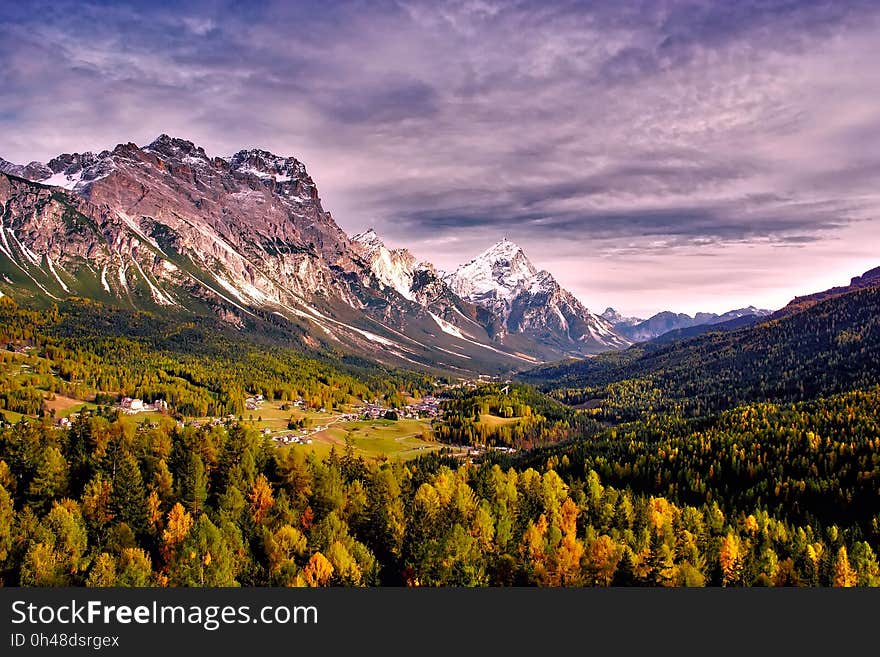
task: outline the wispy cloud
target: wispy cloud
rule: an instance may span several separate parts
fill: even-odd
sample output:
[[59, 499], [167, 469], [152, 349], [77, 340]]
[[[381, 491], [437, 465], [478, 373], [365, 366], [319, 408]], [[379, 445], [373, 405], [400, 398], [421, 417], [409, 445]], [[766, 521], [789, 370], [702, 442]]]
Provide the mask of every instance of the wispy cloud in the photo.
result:
[[[337, 221], [351, 232], [372, 224], [389, 239], [448, 269], [506, 233], [592, 306], [610, 303], [638, 313], [659, 309], [659, 303], [682, 309], [719, 309], [737, 299], [770, 304], [871, 263], [877, 230], [880, 125], [879, 8], [874, 1], [835, 2], [815, 0], [539, 2], [446, 1], [312, 2], [3, 2], [0, 12], [0, 155], [13, 160], [47, 159], [61, 151], [108, 148], [120, 141], [148, 142], [160, 132], [180, 134], [221, 155], [252, 144], [304, 159]], [[713, 275], [696, 274], [711, 260]]]

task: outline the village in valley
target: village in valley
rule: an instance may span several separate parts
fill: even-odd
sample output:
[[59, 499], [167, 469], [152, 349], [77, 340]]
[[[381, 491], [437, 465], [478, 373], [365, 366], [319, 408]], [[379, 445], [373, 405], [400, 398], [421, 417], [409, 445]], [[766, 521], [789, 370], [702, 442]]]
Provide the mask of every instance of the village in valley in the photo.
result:
[[[360, 455], [369, 458], [412, 458], [443, 449], [462, 459], [478, 458], [486, 452], [486, 447], [442, 444], [434, 437], [434, 425], [443, 419], [442, 404], [446, 393], [457, 388], [471, 389], [496, 381], [495, 377], [481, 376], [475, 379], [437, 385], [435, 394], [421, 396], [403, 396], [404, 403], [393, 404], [380, 399], [369, 400], [353, 398], [347, 403], [334, 408], [312, 407], [302, 398], [282, 401], [266, 399], [261, 393], [249, 393], [243, 400], [243, 413], [216, 417], [180, 417], [165, 399], [147, 399], [103, 393], [97, 398], [83, 399], [65, 395], [50, 388], [43, 392], [42, 412], [30, 415], [36, 419], [45, 414], [58, 429], [68, 429], [80, 414], [96, 412], [101, 406], [133, 419], [139, 426], [150, 427], [173, 418], [178, 427], [213, 427], [238, 424], [255, 429], [276, 445], [303, 448], [320, 456], [350, 448]], [[25, 379], [38, 369], [45, 369], [44, 362], [30, 346], [15, 345], [8, 349], [3, 371], [11, 379]], [[15, 423], [28, 416], [6, 410], [0, 416], [0, 423]], [[510, 448], [494, 447], [493, 451], [508, 453]]]
[[[478, 459], [489, 451], [511, 455], [516, 449], [501, 446], [495, 447], [440, 444], [434, 439], [432, 425], [443, 418], [442, 404], [444, 392], [454, 388], [474, 388], [493, 381], [488, 376], [438, 387], [438, 394], [409, 399], [403, 406], [394, 407], [379, 400], [359, 400], [338, 409], [309, 408], [302, 398], [289, 401], [269, 400], [257, 393], [248, 395], [244, 400], [245, 415], [178, 420], [178, 426], [215, 426], [238, 423], [258, 429], [262, 435], [279, 446], [300, 446], [321, 456], [328, 454], [334, 448], [340, 451], [350, 446], [361, 456], [376, 458], [410, 458], [445, 449], [457, 458], [465, 460]], [[125, 415], [168, 413], [168, 406], [161, 399], [152, 403], [125, 397], [116, 406]]]

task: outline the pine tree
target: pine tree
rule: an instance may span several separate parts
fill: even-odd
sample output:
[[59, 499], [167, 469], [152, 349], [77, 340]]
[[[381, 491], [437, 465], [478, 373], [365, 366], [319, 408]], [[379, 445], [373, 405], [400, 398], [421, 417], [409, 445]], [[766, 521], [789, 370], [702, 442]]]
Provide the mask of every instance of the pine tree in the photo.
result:
[[87, 413], [81, 413], [72, 423], [67, 433], [67, 446], [66, 453], [70, 471], [70, 491], [75, 496], [79, 496], [91, 476], [91, 458], [90, 454], [91, 428]]
[[0, 483], [0, 571], [2, 571], [3, 563], [9, 555], [13, 545], [13, 531], [15, 516], [14, 507], [12, 498], [6, 490], [4, 486]]
[[55, 500], [60, 499], [68, 493], [68, 465], [60, 450], [53, 446], [46, 449], [40, 461], [35, 475], [28, 488], [28, 498], [37, 509], [45, 509]]
[[207, 488], [207, 479], [203, 462], [199, 454], [193, 451], [189, 455], [186, 461], [185, 468], [179, 479], [180, 485], [180, 497], [186, 510], [196, 516], [202, 513], [208, 495]]
[[177, 551], [168, 570], [170, 584], [177, 586], [222, 587], [236, 586], [237, 563], [228, 541], [221, 531], [203, 514], [199, 518]]
[[618, 565], [612, 581], [612, 586], [625, 587], [635, 586], [635, 581], [633, 555], [631, 550], [628, 546], [624, 548], [623, 555]]
[[146, 526], [146, 496], [142, 476], [136, 459], [127, 453], [118, 463], [112, 485], [111, 501], [116, 517], [127, 524], [137, 534], [145, 530]]

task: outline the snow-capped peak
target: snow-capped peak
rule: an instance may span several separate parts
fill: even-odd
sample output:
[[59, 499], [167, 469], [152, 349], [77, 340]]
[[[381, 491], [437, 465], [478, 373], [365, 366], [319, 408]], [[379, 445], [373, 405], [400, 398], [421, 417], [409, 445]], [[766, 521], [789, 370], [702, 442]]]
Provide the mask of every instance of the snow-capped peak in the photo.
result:
[[372, 227], [365, 231], [354, 236], [352, 239], [363, 246], [367, 251], [372, 253], [374, 251], [384, 247], [384, 243]]
[[306, 171], [305, 165], [293, 157], [282, 157], [261, 149], [240, 150], [228, 159], [228, 161], [232, 170], [242, 173], [250, 174], [262, 179], [271, 179], [278, 183], [285, 183], [293, 181], [301, 181], [310, 188], [313, 184]]
[[568, 348], [574, 343], [576, 350], [626, 346], [627, 341], [615, 333], [608, 321], [593, 314], [569, 292], [563, 289], [548, 271], [536, 269], [519, 246], [504, 238], [444, 279], [448, 285], [459, 296], [490, 310], [503, 319], [505, 327], [513, 333], [531, 333], [546, 338], [550, 335]]
[[107, 176], [115, 170], [116, 166], [109, 151], [103, 151], [97, 154], [90, 152], [67, 154], [62, 154], [46, 163], [32, 162], [25, 166], [15, 165], [4, 160], [0, 159], [0, 171], [14, 175], [46, 185], [64, 188], [70, 190], [82, 191], [95, 181]]
[[508, 302], [525, 289], [529, 289], [538, 281], [539, 273], [526, 256], [520, 247], [506, 238], [490, 247], [447, 277], [447, 282], [456, 294], [466, 299], [491, 307], [506, 318]]
[[600, 316], [615, 326], [620, 325], [631, 326], [639, 323], [645, 320], [641, 319], [642, 318], [624, 316], [612, 307], [608, 307]]
[[523, 254], [522, 249], [515, 243], [504, 237], [503, 239], [487, 249], [475, 259], [499, 259], [506, 258], [511, 259], [515, 257], [519, 254]]

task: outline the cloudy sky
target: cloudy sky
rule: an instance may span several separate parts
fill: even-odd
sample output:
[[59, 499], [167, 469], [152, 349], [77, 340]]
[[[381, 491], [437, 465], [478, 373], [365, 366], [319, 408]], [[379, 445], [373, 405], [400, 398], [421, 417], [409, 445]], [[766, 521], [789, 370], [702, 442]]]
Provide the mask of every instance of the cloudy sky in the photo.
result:
[[777, 308], [795, 294], [839, 284], [880, 262], [880, 2], [771, 0], [552, 2], [439, 1], [283, 2], [78, 2], [56, 1], [0, 3], [0, 156], [15, 162], [47, 159], [61, 152], [100, 150], [128, 140], [144, 145], [163, 132], [192, 140], [218, 156], [251, 146], [301, 158], [317, 181], [325, 207], [350, 234], [373, 225], [390, 246], [407, 246], [418, 256], [450, 270], [506, 235], [597, 312], [610, 305], [643, 316], [663, 309], [719, 311], [750, 304]]

